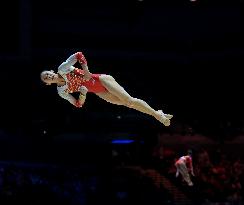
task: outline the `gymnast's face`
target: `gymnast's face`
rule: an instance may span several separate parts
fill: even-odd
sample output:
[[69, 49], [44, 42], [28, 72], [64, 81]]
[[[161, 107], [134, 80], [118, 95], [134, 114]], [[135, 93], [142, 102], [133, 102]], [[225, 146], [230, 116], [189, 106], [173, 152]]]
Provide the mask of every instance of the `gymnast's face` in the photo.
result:
[[43, 71], [41, 74], [41, 80], [47, 84], [48, 85], [49, 85], [53, 83], [57, 83], [58, 77], [58, 75], [51, 70], [52, 71]]

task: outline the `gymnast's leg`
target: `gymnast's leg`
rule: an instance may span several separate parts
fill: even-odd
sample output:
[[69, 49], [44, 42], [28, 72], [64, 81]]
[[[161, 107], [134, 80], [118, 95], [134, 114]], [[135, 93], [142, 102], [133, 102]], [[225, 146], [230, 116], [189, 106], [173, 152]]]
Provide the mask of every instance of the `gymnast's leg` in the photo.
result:
[[96, 93], [96, 95], [100, 97], [102, 99], [110, 103], [117, 105], [123, 105], [123, 102], [118, 98], [112, 94], [108, 92], [103, 92], [99, 93]]
[[150, 115], [153, 116], [162, 123], [166, 126], [169, 126], [170, 124], [170, 118], [174, 117], [171, 115], [166, 115], [161, 111], [157, 111], [152, 108], [144, 101], [143, 100], [132, 97], [125, 91], [123, 87], [118, 84], [112, 76], [106, 75], [101, 75], [100, 78], [100, 80], [103, 85], [108, 91], [110, 93], [114, 96], [115, 96], [120, 100], [123, 105], [128, 107]]
[[183, 163], [181, 163], [180, 166], [180, 173], [182, 174], [183, 178], [187, 183], [189, 186], [193, 186], [193, 184], [190, 177], [188, 170], [185, 164]]

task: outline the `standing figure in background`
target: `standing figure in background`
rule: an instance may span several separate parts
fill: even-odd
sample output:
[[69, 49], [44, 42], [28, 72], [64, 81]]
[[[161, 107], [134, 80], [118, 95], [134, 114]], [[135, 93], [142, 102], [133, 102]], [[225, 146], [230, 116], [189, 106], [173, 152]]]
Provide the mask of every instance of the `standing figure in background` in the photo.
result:
[[176, 177], [178, 177], [180, 172], [184, 181], [186, 181], [189, 186], [193, 186], [193, 183], [191, 179], [190, 174], [193, 176], [195, 176], [193, 171], [192, 158], [192, 151], [190, 150], [188, 150], [187, 155], [181, 157], [175, 162], [176, 170]]
[[[55, 84], [57, 85], [57, 91], [60, 96], [65, 99], [78, 108], [82, 107], [86, 99], [86, 95], [88, 92], [96, 94], [97, 96], [106, 101], [113, 104], [127, 106], [125, 107], [131, 108], [152, 116], [166, 126], [170, 126], [170, 120], [174, 115], [165, 114], [162, 110], [155, 110], [151, 107], [144, 101], [140, 99], [132, 97], [126, 92], [122, 86], [118, 84], [116, 80], [110, 75], [102, 74], [92, 74], [88, 69], [87, 62], [82, 52], [77, 52], [69, 57], [69, 58], [58, 67], [57, 74], [53, 70], [47, 71], [43, 71], [41, 74], [41, 80], [48, 85]], [[80, 94], [78, 100], [71, 94], [75, 92], [79, 92]], [[78, 61], [81, 65], [82, 69], [75, 68], [74, 65]]]

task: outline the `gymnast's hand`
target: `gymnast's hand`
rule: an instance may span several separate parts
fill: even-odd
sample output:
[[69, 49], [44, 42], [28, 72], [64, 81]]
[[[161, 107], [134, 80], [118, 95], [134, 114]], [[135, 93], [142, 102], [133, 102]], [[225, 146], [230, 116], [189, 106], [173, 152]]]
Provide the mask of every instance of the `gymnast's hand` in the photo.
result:
[[81, 86], [79, 90], [82, 95], [86, 95], [88, 91], [88, 90], [85, 86]]
[[92, 74], [89, 72], [84, 72], [83, 81], [88, 81], [92, 78]]

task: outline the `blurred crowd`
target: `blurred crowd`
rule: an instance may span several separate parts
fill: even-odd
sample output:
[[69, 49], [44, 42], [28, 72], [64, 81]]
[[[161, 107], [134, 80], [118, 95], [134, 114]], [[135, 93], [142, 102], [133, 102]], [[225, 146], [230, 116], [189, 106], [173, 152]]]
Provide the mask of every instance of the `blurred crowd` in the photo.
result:
[[[243, 175], [244, 166], [243, 159], [226, 154], [225, 150], [219, 149], [202, 148], [199, 150], [195, 150], [193, 157], [193, 164], [195, 176], [191, 176], [194, 182], [194, 187], [187, 193], [191, 198], [203, 203], [209, 201], [213, 203], [238, 204], [243, 204], [244, 184], [244, 173]], [[153, 157], [155, 161], [154, 166], [163, 174], [169, 177], [176, 185], [185, 189], [186, 184], [180, 180], [175, 177], [176, 169], [174, 163], [180, 156], [175, 150], [169, 147], [160, 146], [156, 146], [153, 152]]]

